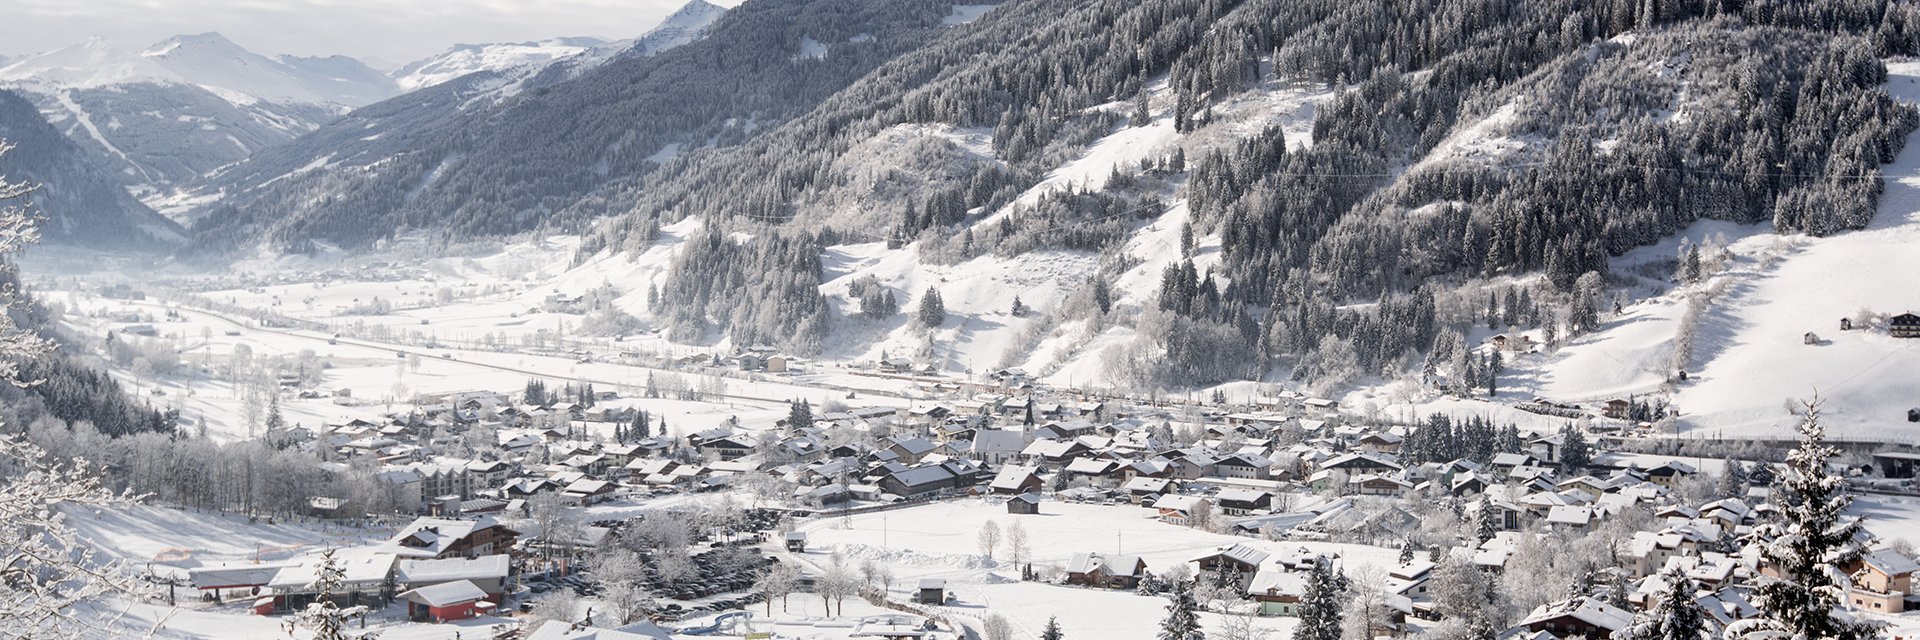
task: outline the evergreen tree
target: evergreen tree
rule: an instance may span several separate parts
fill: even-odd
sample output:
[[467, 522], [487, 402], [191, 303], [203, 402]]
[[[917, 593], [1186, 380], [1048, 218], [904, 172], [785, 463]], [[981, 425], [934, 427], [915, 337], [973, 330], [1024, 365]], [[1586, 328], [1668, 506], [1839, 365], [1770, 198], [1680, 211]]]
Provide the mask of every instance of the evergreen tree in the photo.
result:
[[935, 288], [929, 288], [921, 297], [916, 315], [917, 322], [924, 328], [936, 328], [943, 324], [946, 318], [946, 313], [940, 293]]
[[1480, 503], [1476, 519], [1476, 537], [1482, 543], [1492, 539], [1499, 528], [1496, 523], [1498, 514], [1489, 496], [1483, 494]]
[[810, 426], [814, 423], [811, 406], [804, 398], [790, 403], [790, 410], [787, 419], [787, 428], [792, 429]]
[[278, 392], [274, 392], [271, 398], [265, 422], [265, 430], [269, 432], [276, 432], [282, 430], [286, 427], [286, 422], [280, 408], [280, 401]]
[[1400, 548], [1398, 560], [1399, 564], [1406, 565], [1412, 562], [1415, 556], [1415, 546], [1411, 538], [1405, 538]]
[[1624, 570], [1610, 571], [1611, 577], [1607, 601], [1609, 605], [1624, 610], [1631, 611], [1632, 607], [1629, 597], [1632, 587]]
[[1763, 614], [1763, 622], [1743, 621], [1727, 629], [1728, 638], [1767, 637], [1782, 631], [1790, 637], [1823, 640], [1854, 640], [1874, 637], [1878, 626], [1835, 612], [1841, 604], [1836, 594], [1844, 585], [1834, 583], [1838, 568], [1856, 560], [1861, 552], [1854, 541], [1860, 530], [1860, 521], [1843, 516], [1853, 501], [1846, 491], [1845, 479], [1829, 472], [1828, 464], [1840, 451], [1824, 443], [1824, 429], [1819, 421], [1818, 400], [1808, 403], [1800, 429], [1802, 444], [1788, 455], [1786, 468], [1774, 492], [1780, 517], [1759, 527], [1755, 537], [1767, 541], [1761, 549], [1763, 564], [1776, 570], [1780, 577], [1763, 577], [1755, 591], [1755, 600]]
[[1345, 583], [1344, 577], [1336, 574], [1329, 560], [1323, 557], [1315, 562], [1306, 579], [1305, 590], [1298, 609], [1300, 621], [1293, 636], [1293, 640], [1340, 640], [1341, 636]]
[[1699, 249], [1698, 245], [1690, 244], [1683, 262], [1682, 277], [1685, 283], [1698, 283], [1703, 275]]
[[1587, 442], [1583, 431], [1569, 423], [1563, 427], [1560, 433], [1565, 437], [1562, 449], [1560, 462], [1562, 469], [1572, 472], [1581, 472], [1591, 465], [1592, 450]]
[[1157, 640], [1205, 640], [1205, 635], [1201, 630], [1194, 593], [1194, 581], [1190, 579], [1174, 581], [1167, 608], [1168, 614], [1161, 624], [1161, 628], [1157, 636]]
[[1023, 317], [1026, 313], [1027, 309], [1018, 296], [1015, 296], [1009, 310], [1009, 315], [1016, 317]]
[[357, 606], [343, 609], [337, 606], [334, 600], [343, 587], [345, 572], [334, 559], [335, 550], [329, 548], [324, 551], [316, 573], [317, 598], [298, 614], [298, 622], [310, 630], [314, 640], [375, 640], [378, 633], [366, 632], [351, 635], [347, 630], [349, 617], [366, 615], [366, 608]]
[[627, 436], [635, 440], [645, 439], [651, 437], [648, 412], [641, 410], [636, 410], [631, 424], [626, 432]]
[[1636, 616], [1630, 635], [1630, 640], [1701, 640], [1706, 632], [1704, 613], [1696, 600], [1692, 581], [1683, 570], [1676, 566], [1662, 576], [1667, 585], [1655, 607]]
[[1062, 632], [1057, 622], [1057, 617], [1050, 617], [1040, 636], [1040, 640], [1062, 640], [1063, 636]]

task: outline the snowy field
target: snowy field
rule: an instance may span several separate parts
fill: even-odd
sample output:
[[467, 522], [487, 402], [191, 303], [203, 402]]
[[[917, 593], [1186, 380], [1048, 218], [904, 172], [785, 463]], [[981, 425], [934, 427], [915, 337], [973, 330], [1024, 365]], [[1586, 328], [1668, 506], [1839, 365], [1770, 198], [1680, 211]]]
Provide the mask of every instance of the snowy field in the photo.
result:
[[[1119, 591], [1018, 581], [1019, 569], [1008, 562], [1007, 533], [1016, 521], [1026, 530], [1034, 568], [1063, 567], [1075, 552], [1122, 553], [1141, 556], [1150, 572], [1161, 573], [1220, 547], [1241, 543], [1276, 553], [1288, 548], [1339, 554], [1341, 567], [1352, 574], [1364, 567], [1390, 568], [1397, 562], [1397, 550], [1357, 545], [1307, 542], [1274, 542], [1210, 533], [1158, 521], [1152, 509], [1123, 505], [1111, 506], [1044, 501], [1039, 515], [1009, 515], [1002, 500], [967, 499], [844, 518], [827, 516], [800, 524], [809, 537], [805, 563], [825, 568], [836, 550], [855, 566], [867, 559], [882, 561], [896, 574], [892, 597], [907, 600], [920, 578], [944, 578], [957, 601], [943, 609], [954, 615], [979, 617], [990, 611], [1007, 617], [1020, 634], [1036, 634], [1050, 616], [1057, 616], [1067, 637], [1141, 637], [1164, 617], [1166, 599]], [[978, 543], [979, 530], [990, 520], [1000, 528], [1002, 541], [994, 563], [984, 559]], [[1260, 624], [1282, 638], [1291, 633], [1294, 618], [1259, 618]], [[1224, 622], [1218, 614], [1203, 614], [1206, 627], [1217, 631]]]

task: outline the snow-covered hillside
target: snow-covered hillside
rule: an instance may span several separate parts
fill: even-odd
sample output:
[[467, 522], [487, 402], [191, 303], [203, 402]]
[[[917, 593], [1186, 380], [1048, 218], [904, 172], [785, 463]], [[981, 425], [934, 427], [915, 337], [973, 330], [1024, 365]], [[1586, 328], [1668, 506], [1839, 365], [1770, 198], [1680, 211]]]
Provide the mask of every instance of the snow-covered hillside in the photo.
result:
[[557, 59], [578, 55], [605, 44], [605, 40], [589, 37], [568, 37], [529, 42], [474, 44], [458, 44], [438, 54], [405, 65], [392, 73], [393, 81], [404, 90], [410, 91], [444, 82], [461, 76], [483, 71], [497, 71], [511, 68], [543, 64]]
[[277, 61], [247, 50], [217, 33], [176, 36], [136, 52], [98, 38], [18, 60], [0, 69], [0, 81], [48, 89], [74, 89], [138, 83], [183, 84], [205, 87], [238, 102], [259, 101], [356, 107], [394, 95], [398, 90], [394, 82], [348, 58], [283, 58]]
[[15, 60], [0, 69], [0, 87], [16, 89], [33, 100], [46, 118], [84, 149], [116, 165], [122, 181], [155, 207], [171, 195], [173, 187], [306, 133], [352, 109], [395, 95], [399, 90], [392, 80], [354, 59], [341, 56], [317, 58], [283, 57], [273, 59], [247, 50], [216, 33], [174, 37], [140, 50], [129, 50], [100, 38]]
[[[1886, 331], [1885, 317], [1920, 310], [1920, 294], [1903, 275], [1920, 272], [1920, 139], [1912, 136], [1894, 162], [1882, 168], [1888, 187], [1870, 227], [1823, 238], [1774, 234], [1766, 224], [1744, 226], [1704, 220], [1677, 235], [1612, 260], [1615, 274], [1642, 279], [1619, 314], [1608, 314], [1597, 331], [1571, 341], [1557, 351], [1511, 355], [1498, 400], [1412, 399], [1394, 385], [1370, 386], [1345, 398], [1350, 407], [1370, 402], [1395, 415], [1435, 411], [1493, 416], [1539, 430], [1555, 429], [1566, 420], [1517, 411], [1511, 405], [1535, 398], [1588, 405], [1615, 398], [1668, 399], [1678, 411], [1672, 435], [1685, 438], [1792, 439], [1799, 404], [1818, 398], [1829, 435], [1839, 440], [1920, 444], [1920, 430], [1907, 421], [1907, 410], [1920, 406], [1910, 374], [1920, 370], [1920, 340], [1893, 338]], [[1668, 277], [1683, 246], [1701, 246], [1711, 254], [1724, 244], [1721, 270], [1697, 284], [1675, 284]], [[1920, 61], [1889, 61], [1888, 91], [1902, 100], [1920, 100]], [[1500, 127], [1477, 123], [1442, 148], [1489, 148]], [[1481, 344], [1496, 332], [1482, 331], [1468, 337], [1471, 344]], [[1512, 113], [1502, 108], [1487, 120], [1509, 119]]]

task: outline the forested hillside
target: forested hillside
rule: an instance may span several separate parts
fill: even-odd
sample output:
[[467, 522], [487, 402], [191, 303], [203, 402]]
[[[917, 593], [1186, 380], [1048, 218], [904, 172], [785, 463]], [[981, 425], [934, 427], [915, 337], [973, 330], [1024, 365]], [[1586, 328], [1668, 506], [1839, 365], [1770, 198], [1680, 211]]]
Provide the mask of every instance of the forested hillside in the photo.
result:
[[[638, 255], [665, 238], [661, 228], [695, 217], [705, 226], [676, 248], [663, 280], [619, 285], [644, 294], [650, 321], [684, 342], [774, 343], [803, 354], [901, 329], [864, 303], [891, 294], [895, 311], [927, 292], [923, 283], [834, 288], [821, 257], [840, 247], [877, 241], [925, 266], [1001, 268], [1032, 254], [1090, 256], [1089, 264], [1048, 276], [1051, 288], [1099, 290], [1106, 296], [1027, 300], [1039, 312], [1018, 342], [1030, 347], [1059, 326], [1127, 327], [1125, 344], [1108, 350], [1120, 378], [1142, 387], [1214, 382], [1282, 370], [1316, 385], [1417, 369], [1478, 385], [1489, 365], [1467, 361], [1462, 325], [1485, 322], [1568, 335], [1592, 329], [1612, 287], [1607, 259], [1707, 219], [1771, 223], [1781, 232], [1824, 235], [1866, 224], [1882, 187], [1878, 173], [1916, 124], [1914, 111], [1884, 94], [1882, 57], [1914, 53], [1920, 14], [1912, 2], [1616, 2], [1428, 0], [1381, 4], [1315, 0], [1012, 0], [984, 12], [937, 1], [820, 0], [800, 3], [748, 2], [730, 11], [699, 41], [651, 57], [618, 60], [575, 75], [555, 72], [503, 96], [484, 74], [364, 109], [280, 153], [262, 154], [207, 183], [226, 198], [196, 229], [196, 250], [220, 252], [258, 242], [302, 252], [319, 242], [358, 246], [422, 229], [460, 240], [536, 229], [590, 234], [581, 252]], [[1311, 125], [1291, 128], [1246, 106], [1292, 101]], [[1179, 256], [1138, 245], [1164, 222], [1178, 227]], [[1120, 138], [1159, 146], [1149, 155], [1111, 161], [1101, 151]], [[1131, 273], [1145, 263], [1161, 272], [1157, 288], [1143, 289]]]
[[38, 185], [29, 198], [43, 219], [39, 229], [45, 242], [122, 250], [162, 251], [178, 244], [184, 236], [182, 228], [160, 216], [126, 192], [126, 178], [103, 160], [84, 151], [47, 122], [33, 104], [15, 92], [0, 90], [0, 141], [13, 148], [0, 157], [0, 174], [15, 181]]
[[939, 1], [820, 0], [812, 2], [750, 2], [727, 12], [698, 41], [650, 56], [621, 56], [577, 75], [544, 73], [496, 102], [446, 114], [446, 119], [393, 129], [404, 141], [367, 140], [367, 118], [407, 111], [425, 102], [457, 99], [462, 91], [484, 90], [485, 73], [368, 107], [281, 150], [213, 176], [204, 188], [225, 198], [195, 230], [199, 251], [218, 252], [261, 237], [279, 247], [303, 250], [314, 240], [357, 247], [413, 229], [436, 230], [460, 238], [505, 234], [541, 227], [571, 229], [597, 217], [619, 212], [598, 192], [607, 185], [634, 180], [684, 146], [729, 145], [801, 114], [878, 65], [922, 44], [938, 29], [949, 8]]

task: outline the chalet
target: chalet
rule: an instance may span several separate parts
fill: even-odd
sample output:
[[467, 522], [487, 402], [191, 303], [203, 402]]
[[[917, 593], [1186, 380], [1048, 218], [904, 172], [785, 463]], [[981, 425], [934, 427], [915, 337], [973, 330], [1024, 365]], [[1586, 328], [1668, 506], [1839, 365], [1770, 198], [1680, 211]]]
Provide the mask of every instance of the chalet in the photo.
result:
[[1629, 415], [1631, 408], [1631, 403], [1627, 400], [1619, 399], [1615, 398], [1605, 402], [1602, 414], [1606, 417], [1616, 419], [1626, 419]]
[[896, 437], [888, 439], [884, 450], [890, 451], [896, 454], [901, 462], [911, 465], [919, 463], [922, 459], [936, 449], [936, 445], [927, 439], [918, 437], [908, 438], [900, 438]]
[[1041, 496], [1033, 493], [1023, 493], [1008, 500], [1007, 509], [1009, 514], [1020, 515], [1036, 515], [1040, 513]]
[[1448, 483], [1449, 493], [1455, 496], [1466, 496], [1479, 494], [1484, 492], [1490, 483], [1488, 477], [1473, 471], [1467, 471], [1452, 475]]
[[1083, 457], [1074, 459], [1066, 465], [1063, 472], [1073, 476], [1086, 478], [1097, 483], [1110, 483], [1103, 486], [1110, 486], [1116, 484], [1122, 464], [1114, 460], [1098, 458]]
[[1544, 462], [1556, 464], [1560, 462], [1561, 455], [1566, 444], [1567, 435], [1563, 433], [1556, 433], [1532, 440], [1528, 443], [1529, 453], [1535, 458]]
[[1257, 512], [1264, 512], [1272, 508], [1274, 494], [1269, 492], [1250, 488], [1229, 488], [1223, 490], [1215, 496], [1221, 510], [1224, 514], [1236, 516], [1248, 515]]
[[1536, 466], [1539, 460], [1526, 453], [1509, 453], [1497, 453], [1489, 464], [1492, 470], [1508, 476], [1513, 470], [1524, 467]]
[[1212, 509], [1213, 505], [1210, 500], [1202, 496], [1184, 495], [1168, 495], [1155, 501], [1154, 506], [1158, 511], [1158, 517], [1165, 522], [1184, 525], [1197, 513], [1204, 512]]
[[755, 444], [744, 435], [729, 435], [702, 441], [699, 445], [694, 445], [701, 454], [709, 459], [724, 461], [736, 460], [753, 452]]
[[580, 479], [569, 484], [562, 491], [563, 495], [574, 500], [579, 504], [583, 506], [598, 504], [613, 497], [616, 487], [612, 482], [603, 480], [589, 479]]
[[520, 534], [500, 524], [489, 515], [469, 520], [434, 518], [418, 518], [380, 547], [384, 551], [408, 558], [448, 558], [459, 557], [470, 558], [502, 552], [512, 547]]
[[449, 622], [469, 619], [491, 611], [495, 605], [488, 600], [489, 594], [469, 580], [458, 580], [410, 590], [399, 594], [400, 599], [407, 601], [408, 619], [417, 622]]
[[1172, 493], [1178, 489], [1178, 484], [1168, 478], [1136, 477], [1123, 484], [1121, 490], [1126, 492], [1135, 503], [1144, 503], [1149, 499], [1156, 500], [1161, 496]]
[[1192, 560], [1199, 568], [1201, 572], [1218, 576], [1234, 576], [1238, 579], [1233, 586], [1237, 589], [1244, 589], [1248, 587], [1269, 556], [1268, 552], [1243, 544], [1235, 544], [1227, 547], [1217, 548], [1213, 551]]
[[1403, 467], [1398, 463], [1378, 455], [1366, 453], [1349, 453], [1326, 460], [1318, 466], [1322, 471], [1342, 471], [1355, 474], [1366, 473], [1376, 474], [1402, 471]]
[[891, 473], [880, 479], [879, 484], [882, 489], [889, 493], [907, 498], [923, 497], [954, 490], [957, 486], [958, 479], [953, 471], [942, 465], [923, 465]]
[[1632, 622], [1634, 614], [1611, 606], [1597, 599], [1583, 596], [1572, 600], [1542, 605], [1534, 610], [1515, 627], [1530, 632], [1547, 632], [1561, 638], [1606, 638], [1628, 627]]
[[989, 488], [992, 493], [1017, 495], [1039, 490], [1043, 487], [1044, 483], [1037, 471], [1037, 467], [1016, 465], [1009, 465], [1001, 468], [990, 483]]
[[1423, 600], [1427, 599], [1430, 589], [1428, 583], [1433, 571], [1436, 567], [1435, 563], [1426, 560], [1416, 559], [1407, 563], [1399, 565], [1390, 570], [1387, 575], [1389, 588], [1394, 592], [1412, 599]]
[[1898, 614], [1906, 611], [1906, 597], [1912, 593], [1915, 572], [1920, 572], [1920, 563], [1893, 549], [1882, 549], [1861, 556], [1848, 567], [1848, 573], [1853, 576], [1846, 598], [1854, 608], [1877, 613]]
[[1264, 456], [1236, 453], [1219, 459], [1215, 465], [1216, 474], [1226, 478], [1258, 479], [1263, 480], [1269, 477], [1272, 461]]
[[1259, 616], [1297, 616], [1300, 603], [1305, 593], [1307, 580], [1307, 574], [1288, 571], [1276, 566], [1268, 566], [1261, 569], [1253, 578], [1247, 590], [1249, 596], [1259, 604]]
[[1545, 521], [1547, 525], [1558, 530], [1585, 531], [1594, 519], [1594, 511], [1586, 506], [1554, 506], [1549, 508]]
[[1912, 313], [1904, 313], [1888, 319], [1889, 333], [1893, 338], [1920, 338], [1920, 316]]
[[1066, 568], [1068, 584], [1117, 589], [1134, 589], [1146, 573], [1146, 562], [1137, 556], [1116, 554], [1076, 553], [1070, 559]]
[[1360, 495], [1393, 496], [1400, 495], [1412, 489], [1414, 484], [1391, 476], [1364, 473], [1352, 476], [1347, 481], [1349, 493]]
[[1374, 431], [1366, 433], [1356, 441], [1357, 448], [1364, 451], [1382, 454], [1397, 455], [1404, 439], [1399, 436], [1391, 433]]
[[1021, 453], [1031, 463], [1042, 463], [1058, 466], [1062, 466], [1088, 452], [1087, 446], [1075, 440], [1035, 440], [1024, 448]]

